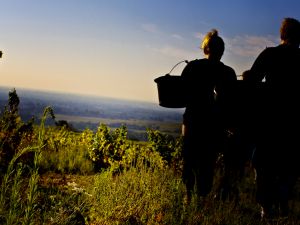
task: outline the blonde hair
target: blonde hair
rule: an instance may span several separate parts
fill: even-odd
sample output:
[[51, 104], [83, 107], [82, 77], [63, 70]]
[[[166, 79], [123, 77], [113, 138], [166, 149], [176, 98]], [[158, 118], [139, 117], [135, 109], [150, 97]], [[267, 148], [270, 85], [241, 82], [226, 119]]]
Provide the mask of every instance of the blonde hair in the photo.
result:
[[202, 42], [201, 47], [203, 50], [205, 54], [213, 53], [214, 54], [218, 54], [222, 55], [224, 51], [225, 47], [225, 45], [223, 39], [218, 35], [218, 31], [216, 29], [212, 29], [211, 31], [206, 34]]

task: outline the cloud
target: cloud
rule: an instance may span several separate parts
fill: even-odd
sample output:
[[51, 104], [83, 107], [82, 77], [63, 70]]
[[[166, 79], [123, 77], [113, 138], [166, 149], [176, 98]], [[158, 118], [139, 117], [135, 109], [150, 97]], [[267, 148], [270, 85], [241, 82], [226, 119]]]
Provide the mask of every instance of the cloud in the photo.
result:
[[152, 47], [151, 49], [163, 55], [175, 58], [187, 58], [187, 59], [195, 57], [195, 55], [199, 54], [199, 50], [197, 49], [196, 48], [194, 52], [185, 50], [186, 49], [176, 47], [169, 45], [167, 45], [160, 48], [154, 48]]
[[164, 55], [175, 57], [183, 57], [181, 56], [186, 55], [186, 51], [182, 49], [171, 46], [165, 46], [161, 48], [154, 48], [155, 51], [160, 53]]
[[[243, 34], [245, 35], [239, 35], [232, 37], [228, 37], [221, 35], [225, 43], [225, 48], [226, 54], [229, 54], [234, 57], [238, 57], [255, 58], [261, 51], [267, 47], [276, 46], [280, 42], [279, 37], [270, 35], [266, 36], [262, 36]], [[199, 45], [195, 47], [195, 51], [187, 50], [183, 47], [181, 48], [176, 46], [169, 43], [160, 47], [151, 47], [152, 50], [163, 55], [171, 57], [179, 58], [188, 57], [188, 58], [199, 57], [199, 48], [198, 48], [201, 44], [201, 42], [207, 33], [199, 32], [193, 34], [193, 38], [199, 39]], [[158, 27], [152, 23], [148, 23], [146, 24], [142, 24], [142, 27], [145, 31], [153, 33], [161, 33], [166, 38], [167, 36], [172, 38], [176, 40], [184, 40], [183, 36], [177, 33], [169, 34], [160, 31]]]
[[194, 38], [201, 40], [203, 40], [203, 39], [206, 34], [199, 32], [198, 32], [194, 34]]
[[181, 35], [177, 34], [172, 34], [171, 37], [178, 40], [183, 40], [184, 39]]
[[184, 38], [179, 34], [173, 33], [175, 34], [169, 34], [161, 32], [156, 24], [150, 23], [144, 23], [146, 24], [141, 24], [141, 27], [144, 31], [155, 34], [156, 33], [162, 33], [166, 36], [170, 36], [171, 38], [179, 40], [183, 40]]
[[271, 36], [256, 36], [245, 35], [241, 36], [237, 36], [233, 38], [224, 38], [224, 39], [226, 46], [226, 51], [230, 52], [232, 54], [239, 56], [252, 57], [256, 57], [261, 51], [267, 47], [274, 46], [278, 45], [279, 41], [277, 37]]
[[150, 33], [154, 34], [159, 33], [164, 35], [164, 36], [169, 38], [170, 37], [177, 40], [184, 40], [183, 36], [179, 34], [175, 33], [171, 34], [164, 32], [162, 32], [156, 24], [152, 23], [143, 23], [145, 24], [141, 24], [141, 26], [142, 30], [143, 30]]
[[[278, 45], [279, 41], [278, 37], [270, 36], [260, 36], [242, 35], [236, 36], [232, 38], [225, 37], [221, 35], [225, 43], [226, 52], [228, 52], [234, 55], [246, 57], [256, 57], [264, 48]], [[194, 37], [200, 40], [200, 42], [201, 42], [206, 34], [207, 33], [203, 33], [199, 32], [194, 34]]]
[[158, 33], [159, 31], [158, 27], [157, 26], [157, 25], [150, 23], [145, 23], [147, 24], [142, 24], [141, 26], [143, 30], [151, 33]]

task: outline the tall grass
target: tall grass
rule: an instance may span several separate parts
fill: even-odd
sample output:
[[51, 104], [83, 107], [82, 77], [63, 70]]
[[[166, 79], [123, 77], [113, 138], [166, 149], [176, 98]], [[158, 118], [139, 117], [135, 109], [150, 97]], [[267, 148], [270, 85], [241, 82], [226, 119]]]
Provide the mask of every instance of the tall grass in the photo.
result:
[[35, 151], [37, 149], [32, 147], [28, 147], [19, 152], [14, 156], [10, 162], [6, 172], [2, 178], [0, 198], [0, 216], [1, 220], [0, 221], [4, 224], [16, 224], [17, 219], [20, 220], [20, 217], [23, 213], [24, 208], [27, 206], [22, 199], [22, 195], [21, 194], [23, 190], [26, 177], [24, 174], [24, 165], [21, 163], [15, 163], [19, 158], [29, 152]]
[[[0, 223], [10, 225], [20, 224], [25, 225], [36, 224], [37, 220], [37, 212], [36, 208], [38, 204], [39, 192], [38, 181], [39, 183], [39, 166], [41, 158], [41, 153], [44, 146], [45, 132], [44, 124], [48, 114], [53, 115], [51, 108], [46, 108], [43, 115], [39, 129], [37, 142], [32, 146], [30, 146], [17, 150], [15, 154], [9, 163], [6, 172], [1, 180], [0, 207]], [[19, 159], [31, 152], [34, 153], [33, 161], [27, 165], [22, 163]]]
[[145, 161], [142, 153], [137, 159], [135, 164], [119, 173], [114, 173], [110, 171], [103, 171], [95, 176], [95, 181], [90, 192], [92, 195], [88, 215], [93, 224], [163, 224], [186, 225], [276, 225], [294, 225], [299, 224], [299, 215], [293, 214], [288, 218], [279, 218], [271, 220], [263, 220], [260, 216], [260, 207], [255, 200], [255, 186], [252, 167], [246, 168], [245, 177], [237, 183], [239, 192], [238, 198], [234, 199], [221, 199], [218, 195], [220, 181], [222, 178], [222, 172], [216, 172], [214, 186], [212, 193], [203, 199], [194, 193], [190, 202], [187, 202], [185, 186], [182, 181], [179, 173], [168, 166], [161, 166], [155, 153], [148, 152], [148, 158], [156, 158], [153, 161], [149, 160]]
[[183, 219], [180, 214], [183, 210], [184, 186], [180, 179], [175, 178], [171, 170], [149, 167], [145, 165], [144, 166], [134, 167], [122, 172], [121, 174], [115, 175], [109, 171], [98, 174], [95, 179], [94, 189], [92, 193], [93, 197], [93, 206], [91, 209], [90, 214], [95, 224], [152, 224], [165, 222], [163, 224], [176, 224]]
[[96, 176], [95, 181], [93, 194], [93, 205], [89, 213], [94, 224], [173, 224], [177, 225], [202, 224], [208, 225], [215, 224], [260, 224], [259, 218], [253, 213], [246, 214], [242, 211], [242, 207], [252, 210], [256, 205], [237, 206], [232, 202], [215, 199], [213, 194], [206, 198], [199, 198], [195, 193], [189, 203], [186, 199], [186, 189], [180, 178], [171, 170], [144, 166], [144, 167], [131, 168], [115, 176], [110, 172], [104, 172]]

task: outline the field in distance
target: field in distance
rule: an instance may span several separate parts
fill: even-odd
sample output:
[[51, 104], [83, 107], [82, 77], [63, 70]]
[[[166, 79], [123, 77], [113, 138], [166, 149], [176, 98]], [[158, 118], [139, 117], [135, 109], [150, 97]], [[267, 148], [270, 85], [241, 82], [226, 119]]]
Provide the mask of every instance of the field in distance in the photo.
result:
[[[137, 101], [133, 101], [83, 95], [42, 91], [38, 90], [22, 89], [15, 88], [20, 100], [20, 113], [23, 120], [26, 121], [32, 117], [39, 118], [43, 112], [45, 107], [50, 106], [53, 108], [57, 121], [62, 120], [66, 121], [73, 126], [76, 130], [81, 131], [88, 128], [95, 131], [101, 122], [113, 129], [124, 125], [128, 128], [129, 138], [140, 140], [145, 140], [147, 128], [154, 129], [175, 136], [180, 134], [183, 109], [172, 109], [164, 108], [155, 103]], [[1, 112], [8, 101], [8, 94], [11, 88], [5, 87], [0, 87], [0, 106]]]

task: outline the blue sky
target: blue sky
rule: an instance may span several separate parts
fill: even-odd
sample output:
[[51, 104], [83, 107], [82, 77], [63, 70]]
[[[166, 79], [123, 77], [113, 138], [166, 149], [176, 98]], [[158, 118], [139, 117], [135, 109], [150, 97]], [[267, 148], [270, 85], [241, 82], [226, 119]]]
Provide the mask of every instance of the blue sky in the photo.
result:
[[[279, 29], [281, 20], [285, 17], [292, 17], [300, 19], [300, 1], [290, 0], [281, 1], [275, 0], [226, 0], [188, 0], [184, 1], [174, 0], [12, 0], [6, 1], [0, 0], [0, 49], [4, 52], [3, 57], [0, 61], [1, 86], [29, 88], [73, 93], [77, 93], [146, 101], [157, 102], [157, 93], [156, 86], [153, 80], [157, 77], [169, 72], [172, 67], [178, 62], [185, 59], [190, 60], [204, 57], [199, 48], [203, 35], [213, 28], [217, 29], [225, 42], [225, 52], [222, 61], [235, 69], [236, 73], [240, 74], [251, 66], [258, 53], [266, 47], [279, 44]], [[184, 65], [182, 64], [174, 69], [173, 74], [180, 74]]]

